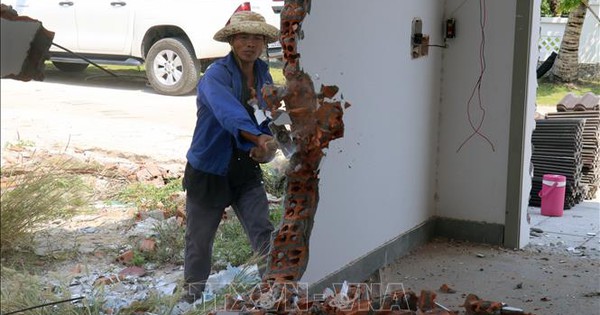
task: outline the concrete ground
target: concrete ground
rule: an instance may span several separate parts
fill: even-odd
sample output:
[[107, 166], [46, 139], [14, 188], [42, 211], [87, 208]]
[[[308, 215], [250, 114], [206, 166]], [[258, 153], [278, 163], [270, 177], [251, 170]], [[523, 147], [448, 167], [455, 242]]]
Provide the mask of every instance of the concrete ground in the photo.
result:
[[[542, 216], [539, 208], [530, 208], [532, 232], [530, 245], [520, 250], [506, 249], [501, 247], [444, 240], [436, 240], [420, 248], [381, 270], [380, 277], [381, 283], [398, 283], [418, 294], [423, 290], [435, 290], [438, 295], [436, 301], [452, 310], [465, 310], [462, 306], [467, 294], [472, 293], [483, 299], [502, 302], [535, 314], [600, 314], [600, 211], [600, 199], [583, 202], [564, 212], [563, 217], [552, 217]], [[438, 290], [444, 283], [458, 292], [451, 294], [443, 293]]]

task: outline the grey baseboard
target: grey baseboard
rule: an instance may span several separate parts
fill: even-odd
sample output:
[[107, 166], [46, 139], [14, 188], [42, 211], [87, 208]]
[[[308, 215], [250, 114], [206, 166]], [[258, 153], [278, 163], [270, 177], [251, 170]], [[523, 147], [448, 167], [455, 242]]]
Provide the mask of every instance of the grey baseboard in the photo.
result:
[[334, 289], [334, 284], [340, 284], [346, 281], [353, 283], [363, 282], [371, 275], [383, 267], [406, 255], [415, 249], [438, 237], [459, 240], [497, 245], [503, 245], [504, 225], [491, 223], [469, 221], [438, 217], [434, 217], [426, 222], [403, 234], [372, 251], [368, 254], [348, 264], [339, 270], [310, 285], [308, 293], [313, 294], [322, 293], [325, 288]]
[[434, 219], [435, 223], [435, 237], [439, 237], [476, 243], [490, 244], [493, 245], [503, 245], [504, 237], [504, 225], [493, 223], [480, 222], [443, 218], [438, 217]]

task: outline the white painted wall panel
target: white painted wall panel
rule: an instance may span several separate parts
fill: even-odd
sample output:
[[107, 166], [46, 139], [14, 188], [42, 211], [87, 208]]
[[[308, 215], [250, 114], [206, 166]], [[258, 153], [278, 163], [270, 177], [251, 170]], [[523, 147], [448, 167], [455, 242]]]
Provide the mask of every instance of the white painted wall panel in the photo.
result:
[[[480, 1], [448, 0], [446, 4], [446, 13], [457, 19], [457, 37], [449, 41], [450, 47], [445, 50], [443, 65], [443, 77], [440, 127], [441, 131], [440, 139], [438, 200], [436, 215], [459, 219], [504, 224], [506, 191], [509, 117], [510, 112], [515, 6], [515, 1], [486, 1], [485, 52], [486, 66], [481, 86], [481, 109], [478, 102], [477, 91], [471, 103], [468, 102], [480, 74], [480, 47], [482, 39], [480, 26]], [[485, 117], [479, 132], [490, 140], [491, 145], [471, 127], [468, 118], [469, 113], [476, 128], [485, 113]], [[461, 144], [473, 134], [475, 135], [460, 149]]]
[[[494, 149], [479, 136], [473, 138], [458, 152], [459, 145], [473, 133], [467, 118], [468, 100], [478, 79], [480, 67], [479, 48], [481, 43], [479, 1], [403, 1], [383, 0], [372, 2], [353, 0], [312, 1], [312, 12], [305, 20], [303, 27], [305, 38], [298, 44], [303, 68], [313, 78], [315, 86], [335, 84], [352, 106], [345, 113], [346, 132], [344, 138], [334, 141], [322, 165], [320, 189], [321, 196], [311, 240], [309, 266], [302, 280], [309, 282], [317, 281], [419, 225], [436, 215], [449, 218], [504, 224], [506, 207], [506, 190], [515, 24], [515, 1], [486, 1], [486, 68], [481, 87], [482, 105], [487, 115], [480, 131], [492, 141]], [[430, 47], [430, 55], [415, 60], [410, 57], [410, 33], [413, 16], [423, 19], [423, 32], [429, 36], [432, 44], [442, 44], [442, 22], [447, 16], [457, 19], [457, 37], [448, 41], [449, 49]], [[482, 114], [476, 98], [469, 108], [475, 124]], [[531, 151], [526, 150], [524, 161]]]
[[[539, 19], [532, 19], [532, 29], [530, 47], [531, 53], [529, 61], [529, 72], [528, 85], [525, 87], [528, 91], [526, 104], [527, 102], [525, 125], [525, 130], [524, 138], [526, 139], [523, 156], [523, 169], [526, 171], [531, 170], [532, 165], [531, 161], [532, 151], [531, 138], [535, 125], [534, 115], [535, 111], [537, 80], [536, 71], [539, 55], [537, 44], [539, 41], [540, 34], [534, 30], [539, 29], [541, 23]], [[527, 210], [529, 202], [528, 197], [530, 193], [532, 185], [532, 174], [529, 172], [522, 177], [522, 190], [521, 194], [526, 197], [521, 202], [520, 234], [519, 243], [521, 248], [529, 243], [529, 237], [530, 225], [527, 221]], [[534, 9], [533, 16], [540, 16], [541, 0], [534, 0]]]
[[321, 170], [321, 196], [311, 240], [309, 266], [302, 281], [316, 281], [420, 224], [433, 215], [433, 206], [441, 60], [441, 49], [432, 47], [428, 56], [413, 60], [410, 56], [410, 34], [412, 17], [420, 17], [423, 21], [423, 32], [430, 35], [432, 42], [440, 43], [442, 6], [438, 1], [383, 1], [369, 2], [354, 0], [312, 1], [312, 12], [305, 20], [304, 27], [305, 39], [300, 42], [301, 63], [305, 71], [312, 76], [316, 86], [334, 84], [339, 86], [344, 98], [353, 105], [345, 113], [346, 134], [344, 138], [333, 142]]

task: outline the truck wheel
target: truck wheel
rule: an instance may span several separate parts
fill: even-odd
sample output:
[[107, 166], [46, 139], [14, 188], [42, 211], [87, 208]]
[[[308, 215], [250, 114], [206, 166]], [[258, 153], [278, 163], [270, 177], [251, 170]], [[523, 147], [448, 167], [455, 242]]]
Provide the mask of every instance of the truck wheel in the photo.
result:
[[74, 63], [56, 62], [52, 61], [53, 65], [58, 69], [65, 72], [81, 72], [87, 68], [89, 64], [87, 63]]
[[193, 90], [196, 86], [199, 78], [200, 63], [196, 60], [190, 44], [186, 41], [180, 38], [165, 38], [156, 42], [149, 50], [146, 60], [146, 67], [147, 77], [151, 85], [157, 92], [167, 95], [182, 95], [187, 94]]

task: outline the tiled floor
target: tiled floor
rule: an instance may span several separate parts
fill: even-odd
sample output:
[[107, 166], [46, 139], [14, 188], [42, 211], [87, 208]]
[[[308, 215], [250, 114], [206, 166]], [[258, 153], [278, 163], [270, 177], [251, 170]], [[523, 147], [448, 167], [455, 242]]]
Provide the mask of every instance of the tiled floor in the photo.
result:
[[[532, 232], [530, 238], [530, 244], [534, 246], [540, 246], [561, 251], [565, 250], [573, 254], [587, 255], [600, 257], [600, 197], [593, 200], [587, 200], [576, 205], [568, 210], [564, 210], [563, 216], [557, 217], [553, 217], [542, 215], [540, 208], [534, 207], [529, 208]], [[537, 229], [541, 230], [541, 233], [535, 233]]]

